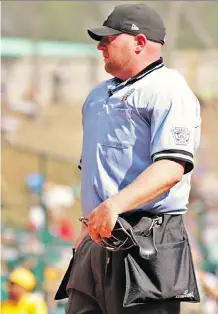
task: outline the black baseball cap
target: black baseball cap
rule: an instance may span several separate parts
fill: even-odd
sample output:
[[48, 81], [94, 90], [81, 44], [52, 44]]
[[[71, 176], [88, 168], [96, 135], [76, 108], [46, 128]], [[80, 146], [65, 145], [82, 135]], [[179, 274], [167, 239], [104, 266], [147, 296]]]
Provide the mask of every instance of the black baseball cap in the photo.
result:
[[100, 41], [103, 36], [109, 36], [124, 33], [135, 35], [140, 34], [144, 34], [148, 40], [160, 43], [163, 45], [165, 41], [165, 27], [162, 20], [157, 12], [151, 8], [144, 4], [125, 4], [116, 6], [112, 12], [104, 22], [102, 27], [89, 30], [88, 29], [88, 33], [93, 40]]

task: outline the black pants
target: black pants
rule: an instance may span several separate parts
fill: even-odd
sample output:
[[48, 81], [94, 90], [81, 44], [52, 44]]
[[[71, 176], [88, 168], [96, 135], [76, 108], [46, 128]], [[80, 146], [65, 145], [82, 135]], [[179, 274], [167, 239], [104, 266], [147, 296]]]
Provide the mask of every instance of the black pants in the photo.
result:
[[150, 302], [147, 304], [142, 306], [140, 305], [133, 308], [123, 308], [119, 305], [115, 303], [112, 297], [108, 300], [108, 311], [106, 312], [101, 308], [97, 300], [96, 300], [84, 293], [74, 289], [70, 289], [68, 302], [66, 308], [66, 314], [122, 314], [180, 314], [180, 302], [173, 301], [154, 302]]
[[[142, 278], [139, 272], [139, 286], [135, 286], [133, 277], [131, 284], [130, 294], [127, 295], [131, 300], [132, 294], [139, 296], [140, 302], [135, 302], [134, 305], [124, 307], [124, 296], [127, 290], [126, 262], [129, 255], [136, 257], [135, 261], [140, 261], [137, 252], [137, 248], [131, 248], [130, 250], [114, 252], [109, 251], [93, 242], [88, 235], [80, 245], [75, 254], [60, 288], [56, 295], [57, 299], [68, 297], [68, 302], [66, 308], [66, 314], [142, 314], [146, 313], [151, 314], [180, 314], [180, 300], [175, 298], [161, 300], [162, 293], [170, 291], [173, 286], [183, 286], [181, 294], [186, 290], [198, 295], [197, 286], [195, 286], [195, 278], [193, 270], [190, 268], [190, 277], [186, 270], [190, 260], [191, 263], [191, 256], [187, 249], [185, 255], [187, 263], [180, 270], [176, 267], [180, 263], [180, 256], [172, 255], [172, 248], [179, 245], [186, 239], [187, 233], [184, 227], [182, 215], [164, 215], [163, 224], [155, 230], [155, 242], [160, 248], [159, 263], [156, 268], [152, 261], [142, 261], [145, 273], [153, 279], [147, 283], [146, 276]], [[141, 297], [145, 291], [153, 297], [148, 300], [141, 302]], [[156, 275], [155, 268], [158, 272], [158, 278]], [[175, 263], [175, 256], [177, 259], [177, 265]], [[63, 295], [66, 290], [68, 295]], [[179, 250], [180, 253], [184, 250]], [[175, 282], [176, 278], [179, 281]]]

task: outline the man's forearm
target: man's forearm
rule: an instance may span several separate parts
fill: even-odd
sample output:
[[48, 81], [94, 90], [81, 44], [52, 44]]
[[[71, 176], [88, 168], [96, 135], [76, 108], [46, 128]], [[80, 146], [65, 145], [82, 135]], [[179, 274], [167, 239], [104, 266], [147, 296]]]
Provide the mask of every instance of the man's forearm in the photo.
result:
[[177, 162], [169, 160], [161, 160], [156, 162], [143, 172], [129, 185], [108, 200], [110, 202], [112, 202], [113, 206], [117, 206], [116, 211], [119, 214], [129, 211], [139, 206], [143, 205], [152, 201], [163, 194], [168, 191], [177, 183], [182, 179], [184, 172], [184, 162]]

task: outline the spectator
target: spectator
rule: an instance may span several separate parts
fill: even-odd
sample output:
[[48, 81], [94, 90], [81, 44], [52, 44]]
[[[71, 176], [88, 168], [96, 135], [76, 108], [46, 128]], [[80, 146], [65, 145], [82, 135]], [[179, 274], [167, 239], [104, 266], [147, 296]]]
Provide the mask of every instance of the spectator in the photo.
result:
[[47, 307], [44, 301], [40, 298], [32, 293], [32, 292], [36, 285], [36, 279], [32, 272], [24, 268], [17, 268], [12, 271], [9, 276], [9, 299], [1, 303], [1, 313], [4, 314], [47, 314], [48, 312]]

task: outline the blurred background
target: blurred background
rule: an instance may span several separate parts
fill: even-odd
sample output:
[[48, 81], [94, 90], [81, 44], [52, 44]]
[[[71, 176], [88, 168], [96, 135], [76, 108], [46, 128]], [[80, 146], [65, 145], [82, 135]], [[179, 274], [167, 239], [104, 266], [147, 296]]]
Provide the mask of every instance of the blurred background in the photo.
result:
[[[1, 141], [2, 153], [1, 200], [1, 296], [3, 301], [8, 298], [8, 277], [15, 268], [21, 266], [32, 271], [37, 280], [36, 286], [32, 293], [45, 300], [49, 314], [63, 314], [65, 302], [54, 302], [54, 295], [71, 257], [73, 245], [80, 229], [78, 219], [80, 215], [80, 172], [78, 165], [80, 158], [82, 140], [81, 107], [89, 91], [101, 81], [110, 76], [104, 72], [103, 61], [95, 43], [87, 36], [87, 28], [100, 26], [115, 5], [123, 3], [135, 3], [136, 1], [67, 2], [69, 1], [2, 1], [1, 6]], [[184, 304], [183, 314], [217, 314], [218, 294], [218, 108], [218, 40], [217, 31], [218, 1], [141, 1], [154, 8], [161, 14], [167, 28], [167, 38], [163, 53], [166, 66], [175, 68], [183, 75], [200, 101], [202, 116], [202, 136], [201, 143], [196, 159], [188, 212], [185, 218], [190, 235], [197, 276], [202, 296], [201, 304]]]

